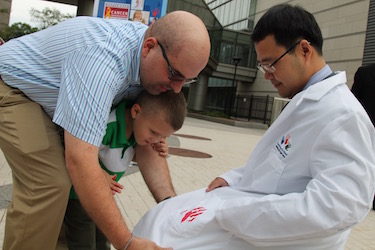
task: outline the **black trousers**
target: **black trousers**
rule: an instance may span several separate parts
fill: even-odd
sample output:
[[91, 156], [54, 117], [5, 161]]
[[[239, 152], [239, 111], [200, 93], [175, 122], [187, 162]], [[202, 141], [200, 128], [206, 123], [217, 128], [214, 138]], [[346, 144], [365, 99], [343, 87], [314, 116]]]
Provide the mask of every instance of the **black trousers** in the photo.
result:
[[79, 200], [75, 199], [71, 199], [69, 200], [64, 220], [64, 224], [65, 234], [67, 241], [69, 250], [110, 250], [110, 243], [104, 235], [95, 224], [87, 214], [81, 204]]

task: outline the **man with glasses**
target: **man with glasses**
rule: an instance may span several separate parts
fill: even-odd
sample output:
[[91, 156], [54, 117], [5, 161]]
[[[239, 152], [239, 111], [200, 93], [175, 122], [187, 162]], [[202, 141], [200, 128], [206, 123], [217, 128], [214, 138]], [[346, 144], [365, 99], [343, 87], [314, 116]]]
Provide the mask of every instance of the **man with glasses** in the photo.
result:
[[283, 4], [270, 8], [258, 22], [252, 33], [260, 69], [276, 88], [281, 96], [292, 99], [262, 138], [250, 156], [245, 166], [230, 171], [213, 180], [206, 190], [199, 190], [176, 197], [159, 204], [145, 215], [136, 226], [134, 230], [135, 235], [149, 238], [164, 247], [172, 243], [178, 249], [221, 249], [314, 250], [319, 249], [342, 250], [348, 238], [351, 228], [362, 220], [370, 210], [374, 193], [375, 165], [375, 132], [372, 124], [364, 109], [351, 92], [346, 84], [345, 72], [333, 72], [324, 60], [322, 53], [323, 38], [319, 27], [313, 15], [300, 7]]
[[169, 79], [172, 81], [176, 81], [179, 82], [184, 81], [186, 85], [187, 84], [193, 83], [198, 81], [198, 77], [191, 78], [187, 79], [179, 72], [173, 69], [169, 62], [169, 61], [164, 48], [159, 41], [157, 41], [158, 45], [159, 45], [162, 52], [162, 54], [167, 63], [169, 71], [170, 71]]
[[[0, 47], [0, 146], [12, 170], [13, 180], [13, 196], [7, 214], [3, 249], [55, 249], [72, 182], [84, 208], [116, 249], [161, 249], [154, 243], [131, 235], [117, 207], [98, 162], [98, 148], [105, 133], [109, 112], [123, 99], [133, 100], [143, 89], [152, 94], [157, 95], [168, 90], [179, 92], [185, 83], [194, 81], [208, 61], [210, 50], [210, 40], [204, 23], [195, 15], [180, 10], [168, 14], [149, 27], [138, 22], [88, 17], [77, 17], [36, 33], [11, 40]], [[175, 195], [166, 160], [149, 146], [136, 146], [138, 166], [154, 198], [158, 202]], [[62, 130], [64, 144], [61, 140]]]

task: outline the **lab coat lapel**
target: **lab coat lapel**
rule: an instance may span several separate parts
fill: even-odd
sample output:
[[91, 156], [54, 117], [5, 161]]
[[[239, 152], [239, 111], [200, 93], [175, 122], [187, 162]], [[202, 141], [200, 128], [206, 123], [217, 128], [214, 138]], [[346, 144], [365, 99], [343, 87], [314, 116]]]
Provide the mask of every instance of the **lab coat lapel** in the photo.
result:
[[277, 127], [285, 121], [292, 114], [294, 110], [302, 104], [304, 100], [308, 100], [319, 101], [325, 94], [338, 85], [345, 84], [346, 82], [346, 76], [345, 72], [340, 72], [326, 79], [311, 86], [307, 89], [298, 93], [298, 94], [294, 96], [286, 106], [272, 125], [272, 127]]
[[306, 90], [300, 93], [304, 93], [300, 101], [298, 102], [302, 102], [305, 99], [318, 101], [327, 93], [332, 89], [339, 85], [345, 84], [347, 80], [346, 77], [346, 73], [344, 72], [337, 72], [336, 74], [326, 79], [311, 86]]

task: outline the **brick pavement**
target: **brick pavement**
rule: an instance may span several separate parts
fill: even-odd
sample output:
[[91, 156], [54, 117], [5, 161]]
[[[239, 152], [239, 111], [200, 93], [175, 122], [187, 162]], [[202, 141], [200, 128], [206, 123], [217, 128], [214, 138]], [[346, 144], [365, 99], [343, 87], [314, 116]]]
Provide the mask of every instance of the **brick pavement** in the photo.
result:
[[[172, 179], [177, 193], [180, 194], [204, 187], [216, 176], [232, 168], [241, 166], [245, 164], [249, 155], [265, 131], [261, 129], [255, 129], [235, 127], [191, 118], [187, 118], [185, 124], [177, 134], [184, 135], [192, 135], [207, 138], [212, 140], [202, 140], [180, 136], [173, 136], [167, 140], [171, 146], [175, 146], [184, 149], [192, 150], [208, 154], [212, 156], [211, 158], [194, 158], [171, 155], [168, 159]], [[131, 230], [137, 222], [146, 211], [155, 205], [154, 201], [144, 182], [140, 173], [134, 170], [119, 181], [125, 186], [122, 193], [115, 196], [116, 201], [125, 220]], [[347, 244], [345, 250], [366, 250], [375, 249], [375, 211], [371, 210], [363, 222], [358, 225], [353, 229]], [[0, 153], [0, 248], [2, 248], [2, 243], [4, 231], [6, 209], [4, 205], [9, 199], [11, 176], [9, 168], [5, 162], [4, 157]], [[56, 249], [61, 250], [67, 249], [62, 240], [58, 245]]]

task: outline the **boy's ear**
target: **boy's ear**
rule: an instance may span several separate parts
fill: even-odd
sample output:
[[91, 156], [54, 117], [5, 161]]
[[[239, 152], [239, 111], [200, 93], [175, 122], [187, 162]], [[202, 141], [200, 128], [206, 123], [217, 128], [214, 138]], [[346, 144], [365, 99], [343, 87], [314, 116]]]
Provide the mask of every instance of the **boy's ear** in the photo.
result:
[[133, 119], [135, 119], [137, 115], [141, 112], [141, 108], [139, 104], [134, 104], [131, 109], [131, 115]]

